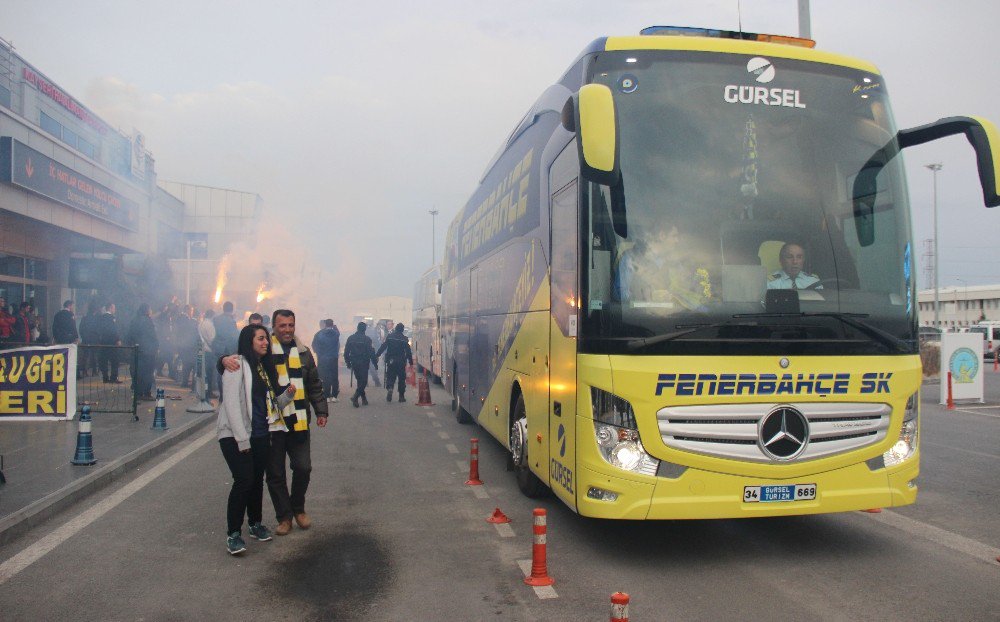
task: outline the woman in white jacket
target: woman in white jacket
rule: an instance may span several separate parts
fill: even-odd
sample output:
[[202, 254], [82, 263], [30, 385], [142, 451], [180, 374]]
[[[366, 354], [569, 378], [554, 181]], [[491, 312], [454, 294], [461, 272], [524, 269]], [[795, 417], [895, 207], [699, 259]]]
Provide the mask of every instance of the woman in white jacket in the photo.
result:
[[234, 556], [247, 550], [241, 533], [244, 515], [248, 518], [250, 536], [261, 541], [272, 540], [271, 532], [262, 522], [263, 483], [269, 451], [269, 422], [280, 415], [282, 410], [293, 398], [295, 387], [290, 385], [284, 391], [277, 385], [277, 373], [271, 358], [271, 341], [267, 329], [258, 325], [248, 325], [240, 333], [238, 343], [240, 370], [234, 372], [226, 371], [222, 378], [224, 402], [219, 406], [217, 429], [221, 450], [233, 476], [233, 484], [228, 498], [227, 511], [227, 551]]

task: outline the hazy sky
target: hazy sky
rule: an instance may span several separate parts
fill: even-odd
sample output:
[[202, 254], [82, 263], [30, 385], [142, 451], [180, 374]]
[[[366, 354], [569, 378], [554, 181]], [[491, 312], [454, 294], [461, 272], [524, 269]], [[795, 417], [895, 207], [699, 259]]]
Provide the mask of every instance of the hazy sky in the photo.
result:
[[[376, 3], [300, 1], [296, 3], [198, 0], [91, 1], [0, 0], [0, 33], [27, 60], [113, 125], [144, 132], [160, 178], [256, 192], [262, 196], [271, 216], [286, 225], [328, 271], [331, 296], [344, 299], [380, 295], [411, 295], [413, 282], [431, 263], [431, 208], [438, 208], [436, 256], [440, 261], [446, 227], [470, 195], [486, 165], [516, 121], [591, 40], [603, 35], [630, 35], [654, 23], [736, 29], [738, 22], [737, 1], [536, 1], [414, 3], [385, 0]], [[953, 115], [981, 115], [1000, 123], [1000, 73], [995, 40], [1000, 4], [990, 0], [918, 1], [812, 0], [812, 30], [818, 49], [864, 58], [883, 70], [899, 127], [910, 127]], [[942, 285], [1000, 283], [1000, 209], [984, 209], [972, 152], [963, 138], [953, 138], [906, 151], [921, 288], [923, 283], [922, 240], [932, 236], [932, 178], [924, 163], [943, 162], [938, 178]], [[798, 29], [796, 0], [743, 0], [742, 21], [745, 30], [794, 35]]]

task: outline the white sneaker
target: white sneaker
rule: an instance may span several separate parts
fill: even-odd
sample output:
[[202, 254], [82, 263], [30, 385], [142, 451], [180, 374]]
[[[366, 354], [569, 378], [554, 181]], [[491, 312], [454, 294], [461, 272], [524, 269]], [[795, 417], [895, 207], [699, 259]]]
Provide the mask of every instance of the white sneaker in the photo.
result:
[[333, 396], [332, 396], [328, 398], [327, 399], [328, 402], [337, 403], [339, 402], [339, 399], [337, 397]]

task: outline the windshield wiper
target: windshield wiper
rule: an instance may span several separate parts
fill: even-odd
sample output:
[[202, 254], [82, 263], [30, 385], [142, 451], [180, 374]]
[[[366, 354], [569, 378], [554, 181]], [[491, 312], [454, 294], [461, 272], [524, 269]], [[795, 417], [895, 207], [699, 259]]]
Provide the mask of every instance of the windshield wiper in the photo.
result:
[[768, 313], [738, 314], [733, 316], [734, 319], [749, 318], [769, 318], [830, 317], [856, 329], [876, 341], [901, 353], [908, 353], [913, 350], [906, 342], [891, 334], [862, 320], [869, 317], [869, 314], [859, 313], [819, 312], [802, 312], [798, 313]]
[[674, 340], [692, 333], [709, 328], [721, 328], [735, 326], [756, 326], [756, 323], [741, 323], [724, 322], [720, 323], [706, 323], [677, 325], [675, 328], [681, 329], [676, 331], [644, 338], [634, 338], [629, 340], [626, 344], [626, 349], [630, 351], [635, 351], [653, 345]]

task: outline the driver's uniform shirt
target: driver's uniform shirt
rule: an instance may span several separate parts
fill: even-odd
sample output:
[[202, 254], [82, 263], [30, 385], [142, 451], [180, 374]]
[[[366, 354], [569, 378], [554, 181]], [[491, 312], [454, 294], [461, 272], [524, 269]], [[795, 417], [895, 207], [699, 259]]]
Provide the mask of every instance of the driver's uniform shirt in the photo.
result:
[[768, 278], [767, 289], [823, 289], [823, 285], [815, 285], [821, 280], [815, 275], [804, 272], [799, 272], [794, 279], [787, 274], [782, 269], [771, 274]]

